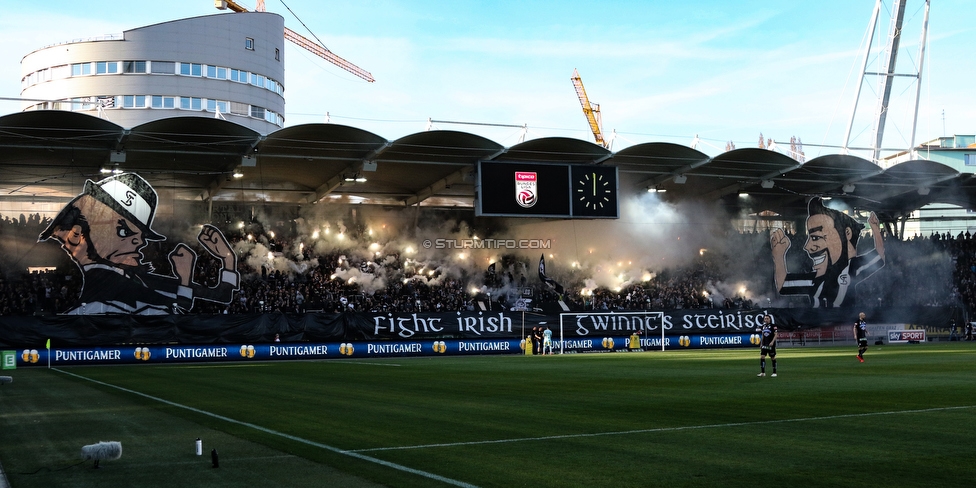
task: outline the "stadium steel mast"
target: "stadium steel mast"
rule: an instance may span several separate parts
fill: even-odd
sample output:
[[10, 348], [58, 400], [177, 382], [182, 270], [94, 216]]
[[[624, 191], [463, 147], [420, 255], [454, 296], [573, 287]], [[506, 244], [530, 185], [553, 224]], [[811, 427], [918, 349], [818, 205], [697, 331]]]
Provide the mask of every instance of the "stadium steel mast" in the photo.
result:
[[930, 0], [924, 0], [924, 17], [919, 45], [917, 71], [913, 74], [899, 74], [895, 72], [896, 61], [901, 38], [907, 0], [896, 0], [892, 6], [891, 21], [888, 34], [888, 39], [884, 53], [883, 66], [881, 72], [871, 72], [867, 71], [874, 34], [883, 0], [877, 0], [869, 25], [870, 33], [865, 53], [851, 117], [845, 134], [844, 151], [849, 152], [850, 137], [855, 118], [860, 91], [866, 75], [872, 75], [880, 77], [879, 95], [874, 116], [874, 137], [871, 160], [876, 163], [879, 161], [893, 83], [895, 77], [904, 76], [915, 78], [916, 85], [914, 113], [909, 148], [915, 148], [916, 127], [917, 125], [922, 72], [927, 36]]

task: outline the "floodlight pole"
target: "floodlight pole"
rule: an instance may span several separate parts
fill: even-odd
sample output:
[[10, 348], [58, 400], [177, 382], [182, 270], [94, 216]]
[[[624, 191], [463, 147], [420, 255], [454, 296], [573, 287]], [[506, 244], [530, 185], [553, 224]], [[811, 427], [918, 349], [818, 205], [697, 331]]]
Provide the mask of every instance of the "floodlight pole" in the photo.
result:
[[856, 113], [861, 90], [863, 85], [868, 63], [870, 59], [871, 51], [871, 47], [873, 43], [874, 33], [880, 11], [882, 0], [877, 0], [873, 11], [868, 30], [869, 36], [859, 79], [858, 87], [855, 92], [854, 103], [852, 110], [851, 117], [845, 133], [843, 151], [846, 155], [849, 151], [850, 138]]

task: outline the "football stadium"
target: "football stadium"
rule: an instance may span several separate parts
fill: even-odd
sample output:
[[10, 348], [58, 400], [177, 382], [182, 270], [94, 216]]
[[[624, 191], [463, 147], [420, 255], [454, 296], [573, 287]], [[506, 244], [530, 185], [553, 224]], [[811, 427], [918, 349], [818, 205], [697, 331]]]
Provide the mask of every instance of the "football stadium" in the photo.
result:
[[288, 41], [369, 83], [373, 75], [285, 26], [281, 15], [219, 0], [220, 13], [130, 29], [120, 37], [79, 40], [38, 49], [22, 59], [23, 110], [0, 118], [0, 487], [177, 486], [752, 486], [758, 483], [813, 486], [971, 486], [975, 391], [976, 228], [966, 215], [976, 208], [976, 183], [971, 163], [976, 135], [944, 136], [881, 158], [881, 134], [869, 158], [843, 151], [807, 158], [799, 140], [707, 154], [696, 147], [652, 141], [612, 150], [577, 72], [572, 80], [596, 142], [568, 137], [537, 137], [506, 146], [471, 131], [427, 130], [392, 139], [354, 126], [331, 123], [284, 124], [284, 45]]

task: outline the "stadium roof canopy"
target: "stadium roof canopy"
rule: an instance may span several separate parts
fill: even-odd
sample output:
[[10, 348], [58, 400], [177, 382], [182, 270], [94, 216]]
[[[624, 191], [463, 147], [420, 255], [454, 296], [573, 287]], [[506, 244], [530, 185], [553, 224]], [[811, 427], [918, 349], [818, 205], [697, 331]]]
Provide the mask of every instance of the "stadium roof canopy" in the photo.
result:
[[686, 146], [667, 143], [645, 143], [614, 152], [589, 142], [570, 138], [539, 138], [507, 148], [475, 134], [452, 131], [419, 132], [393, 141], [360, 129], [337, 124], [308, 124], [285, 128], [264, 136], [240, 125], [215, 118], [193, 117], [165, 118], [128, 129], [96, 117], [67, 111], [26, 111], [0, 117], [0, 199], [65, 201], [78, 193], [86, 179], [100, 179], [104, 168], [137, 172], [151, 182], [163, 198], [208, 202], [265, 202], [269, 204], [311, 205], [329, 201], [398, 206], [418, 205], [456, 207], [473, 206], [478, 161], [543, 162], [618, 166], [622, 194], [664, 190], [666, 198], [720, 202], [734, 212], [771, 211], [790, 219], [805, 216], [805, 203], [811, 195], [830, 196], [857, 210], [875, 211], [889, 222], [929, 203], [949, 203], [976, 210], [976, 178], [929, 160], [908, 161], [884, 170], [868, 160], [846, 155], [829, 155], [802, 162], [770, 149], [737, 149], [712, 157]]

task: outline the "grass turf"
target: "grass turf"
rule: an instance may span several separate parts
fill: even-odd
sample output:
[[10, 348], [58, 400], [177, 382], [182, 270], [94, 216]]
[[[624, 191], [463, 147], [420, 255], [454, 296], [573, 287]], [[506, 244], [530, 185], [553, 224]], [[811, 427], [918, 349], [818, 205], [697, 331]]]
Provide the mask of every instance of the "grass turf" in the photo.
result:
[[[976, 432], [975, 345], [968, 342], [871, 347], [863, 365], [855, 360], [853, 347], [780, 349], [778, 377], [757, 378], [759, 352], [753, 349], [570, 355], [545, 357], [497, 356], [103, 367], [73, 367], [60, 371], [37, 368], [14, 370], [15, 383], [0, 388], [0, 459], [13, 488], [40, 486], [247, 486], [445, 486], [453, 483], [483, 486], [749, 486], [774, 480], [778, 485], [833, 486], [970, 486], [973, 469], [968, 458]], [[103, 439], [123, 442], [123, 457], [92, 471], [89, 463], [77, 465], [80, 447]], [[194, 438], [203, 437], [205, 450], [219, 449], [221, 468], [211, 469], [209, 457], [192, 454]]]

